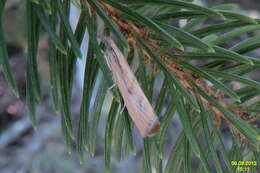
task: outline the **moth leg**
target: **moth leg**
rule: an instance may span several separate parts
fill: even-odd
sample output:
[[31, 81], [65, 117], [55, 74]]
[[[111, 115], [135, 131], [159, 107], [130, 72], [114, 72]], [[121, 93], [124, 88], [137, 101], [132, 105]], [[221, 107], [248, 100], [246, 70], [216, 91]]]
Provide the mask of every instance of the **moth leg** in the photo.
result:
[[114, 83], [113, 85], [108, 88], [109, 91], [113, 89], [115, 86], [116, 88], [116, 84]]
[[125, 102], [124, 104], [120, 111], [120, 114], [122, 114], [126, 106]]
[[113, 74], [112, 79], [114, 83], [113, 85], [108, 88], [108, 90], [112, 90], [115, 86], [116, 88], [117, 80], [116, 78]]

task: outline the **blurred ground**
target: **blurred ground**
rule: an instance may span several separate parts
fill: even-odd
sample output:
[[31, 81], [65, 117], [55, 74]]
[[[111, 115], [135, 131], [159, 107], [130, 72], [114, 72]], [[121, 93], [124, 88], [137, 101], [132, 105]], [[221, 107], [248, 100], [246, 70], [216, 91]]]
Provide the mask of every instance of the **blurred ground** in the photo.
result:
[[[33, 130], [26, 110], [25, 103], [25, 46], [26, 40], [24, 29], [24, 6], [21, 0], [7, 0], [5, 19], [5, 25], [6, 37], [11, 64], [21, 95], [20, 99], [15, 98], [8, 88], [6, 84], [2, 73], [0, 73], [0, 173], [84, 173], [94, 173], [103, 172], [103, 147], [102, 143], [98, 143], [97, 154], [93, 159], [86, 156], [86, 162], [80, 166], [76, 153], [73, 151], [71, 155], [67, 153], [61, 133], [60, 122], [60, 117], [53, 112], [51, 106], [47, 88], [48, 84], [48, 66], [46, 60], [47, 48], [46, 39], [43, 35], [40, 45], [39, 62], [39, 70], [41, 75], [45, 101], [44, 105], [36, 109], [38, 113], [39, 126], [37, 130]], [[125, 172], [123, 173], [141, 172], [141, 139], [136, 139], [137, 149], [137, 155], [129, 157], [129, 161], [124, 161], [119, 164], [115, 163], [113, 167], [114, 172]], [[259, 3], [255, 0], [250, 0], [244, 1], [234, 0], [231, 2], [236, 2], [241, 3], [243, 7], [255, 14], [254, 10], [260, 10]], [[72, 109], [74, 119], [77, 120], [80, 102], [80, 94], [74, 93]], [[177, 119], [173, 127], [175, 132], [179, 130]], [[219, 0], [210, 2], [211, 5], [217, 2], [222, 2], [225, 0]], [[260, 80], [258, 75], [252, 74], [253, 78]], [[172, 139], [168, 140], [169, 145], [173, 143]], [[102, 135], [100, 130], [99, 136], [103, 136]]]

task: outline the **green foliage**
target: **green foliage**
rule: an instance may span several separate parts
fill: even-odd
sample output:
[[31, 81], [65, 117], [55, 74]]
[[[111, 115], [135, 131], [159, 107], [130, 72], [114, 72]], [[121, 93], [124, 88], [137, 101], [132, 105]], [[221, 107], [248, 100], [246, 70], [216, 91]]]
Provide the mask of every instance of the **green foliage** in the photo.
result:
[[16, 83], [12, 75], [9, 62], [8, 59], [8, 55], [5, 41], [3, 28], [2, 23], [2, 15], [4, 10], [4, 6], [6, 1], [4, 0], [0, 2], [0, 63], [1, 67], [6, 79], [7, 83], [12, 90], [14, 94], [18, 97], [19, 97], [18, 89], [17, 88]]
[[[249, 155], [250, 160], [259, 160], [260, 130], [252, 124], [259, 119], [260, 109], [259, 99], [260, 93], [260, 84], [246, 75], [260, 68], [260, 57], [252, 57], [249, 53], [259, 48], [259, 36], [253, 36], [230, 47], [224, 46], [229, 42], [242, 35], [255, 32], [260, 29], [260, 19], [254, 19], [233, 11], [235, 6], [231, 4], [225, 4], [210, 8], [200, 6], [190, 2], [173, 0], [96, 0], [80, 1], [44, 0], [40, 1], [26, 0], [27, 22], [27, 37], [26, 100], [33, 124], [36, 128], [36, 105], [42, 102], [42, 97], [37, 65], [38, 45], [41, 29], [49, 36], [49, 53], [50, 89], [53, 106], [56, 112], [61, 115], [61, 124], [68, 150], [71, 150], [73, 140], [75, 140], [81, 163], [87, 150], [94, 157], [95, 151], [97, 130], [99, 126], [103, 108], [107, 106], [104, 100], [109, 97], [108, 89], [113, 83], [113, 77], [104, 57], [105, 46], [100, 38], [107, 36], [112, 37], [131, 63], [133, 59], [140, 60], [136, 75], [144, 92], [151, 103], [155, 103], [155, 110], [161, 122], [161, 128], [155, 136], [143, 139], [143, 172], [151, 173], [154, 168], [158, 173], [186, 172], [213, 172], [235, 172], [235, 167], [231, 166], [231, 161], [247, 160]], [[127, 159], [129, 154], [136, 152], [133, 131], [134, 125], [129, 116], [127, 110], [119, 111], [123, 101], [117, 88], [112, 88], [112, 92], [114, 96], [108, 107], [104, 136], [104, 151], [105, 169], [109, 173], [112, 153], [113, 149], [116, 161]], [[77, 58], [81, 58], [80, 46], [87, 31], [89, 36], [89, 43], [85, 69], [83, 93], [76, 138], [72, 124], [70, 108], [75, 69]], [[1, 68], [8, 84], [17, 97], [18, 91], [10, 68], [2, 24], [2, 15], [4, 11], [5, 0], [0, 1], [0, 60]], [[176, 140], [169, 154], [165, 152], [166, 140], [170, 135], [172, 118], [176, 113], [179, 117], [183, 128], [181, 133], [172, 135]], [[227, 149], [223, 140], [218, 118], [222, 116], [222, 121], [227, 126], [232, 137], [232, 149]], [[80, 14], [76, 29], [74, 33], [69, 23], [70, 5], [72, 3], [79, 8]], [[159, 89], [158, 97], [154, 99], [156, 84], [155, 79], [163, 79], [162, 85]], [[242, 84], [242, 88], [236, 89], [230, 87], [229, 82], [237, 82]], [[181, 27], [172, 24], [182, 19], [187, 19], [187, 23]], [[198, 158], [199, 166], [194, 166], [193, 157]], [[209, 19], [219, 23], [206, 23]], [[193, 62], [204, 62], [200, 65]], [[93, 107], [90, 106], [93, 99]], [[244, 138], [243, 142], [239, 137]], [[242, 118], [246, 115], [247, 119]]]

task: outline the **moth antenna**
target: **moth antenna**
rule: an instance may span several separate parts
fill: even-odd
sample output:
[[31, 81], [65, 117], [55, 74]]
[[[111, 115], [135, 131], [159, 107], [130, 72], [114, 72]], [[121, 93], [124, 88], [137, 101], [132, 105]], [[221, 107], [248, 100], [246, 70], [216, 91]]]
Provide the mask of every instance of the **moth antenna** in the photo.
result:
[[108, 58], [105, 58], [107, 64], [110, 70], [112, 70], [110, 63], [109, 64]]

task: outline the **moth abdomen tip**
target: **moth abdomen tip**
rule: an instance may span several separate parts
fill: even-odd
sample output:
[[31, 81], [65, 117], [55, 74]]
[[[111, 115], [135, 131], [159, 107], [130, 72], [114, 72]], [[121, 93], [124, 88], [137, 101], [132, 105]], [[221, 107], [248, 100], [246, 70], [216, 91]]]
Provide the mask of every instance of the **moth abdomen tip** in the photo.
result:
[[147, 128], [145, 136], [146, 136], [150, 137], [155, 135], [159, 130], [160, 128], [160, 123], [157, 117], [155, 115], [154, 117], [149, 124], [149, 127]]

